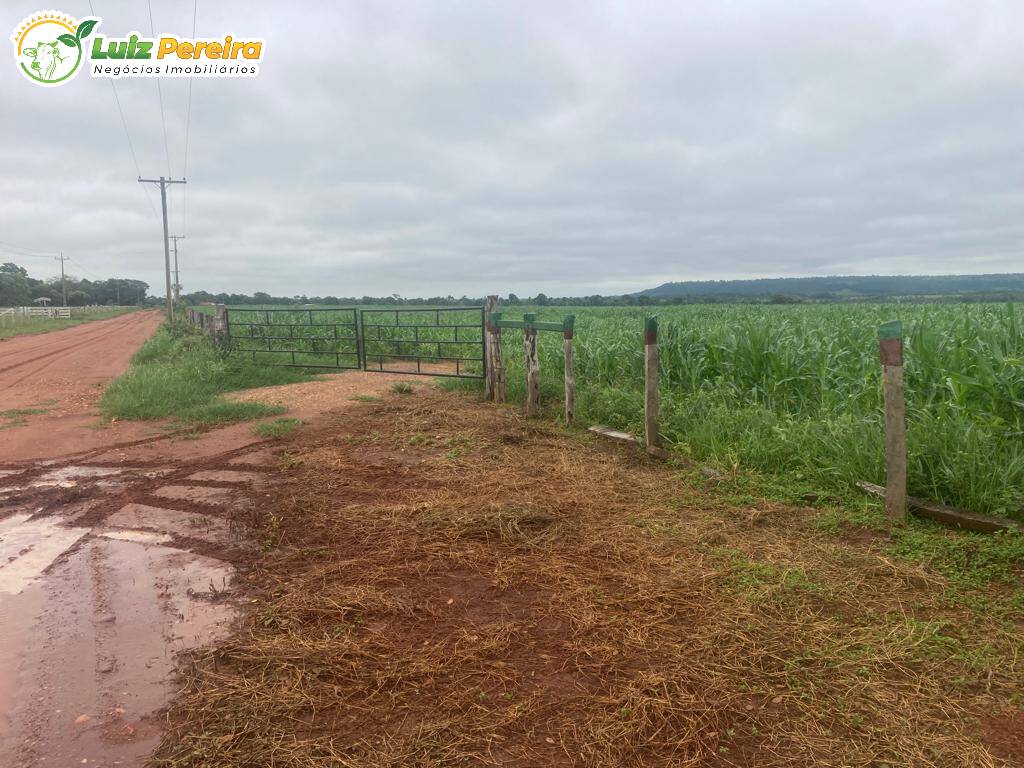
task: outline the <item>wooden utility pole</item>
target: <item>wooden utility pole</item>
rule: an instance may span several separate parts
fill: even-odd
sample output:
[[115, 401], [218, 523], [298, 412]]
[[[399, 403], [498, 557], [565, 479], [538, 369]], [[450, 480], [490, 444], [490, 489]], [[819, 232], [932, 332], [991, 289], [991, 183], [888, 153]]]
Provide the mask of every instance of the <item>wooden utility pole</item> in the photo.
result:
[[659, 368], [659, 360], [657, 336], [657, 317], [650, 316], [645, 319], [644, 340], [645, 364], [645, 398], [644, 402], [645, 424], [645, 447], [650, 451], [660, 447], [658, 378]]
[[575, 417], [575, 391], [573, 338], [574, 328], [574, 315], [569, 315], [564, 319], [563, 324], [564, 370], [564, 384], [565, 388], [564, 401], [565, 424], [573, 424]]
[[537, 330], [532, 326], [536, 319], [536, 314], [529, 313], [524, 315], [524, 346], [527, 392], [526, 417], [533, 417], [538, 416], [540, 412], [540, 369], [537, 346]]
[[185, 179], [177, 180], [160, 176], [159, 179], [148, 179], [138, 178], [138, 183], [154, 183], [160, 187], [162, 208], [165, 266], [166, 302], [168, 320], [173, 321], [174, 317], [174, 304], [172, 294], [170, 256], [166, 189], [169, 184], [183, 184], [187, 183]]
[[173, 289], [175, 301], [180, 301], [180, 291], [181, 287], [180, 280], [178, 262], [178, 240], [187, 238], [183, 235], [171, 235], [170, 238], [174, 243], [173, 247], [174, 253], [173, 265], [174, 277], [174, 282]]
[[883, 392], [885, 412], [886, 468], [885, 508], [890, 520], [905, 520], [907, 512], [907, 457], [903, 361], [902, 327], [900, 321], [891, 321], [880, 326], [878, 331], [881, 361], [883, 368]]
[[54, 257], [54, 260], [59, 260], [61, 265], [61, 276], [62, 298], [62, 306], [67, 307], [67, 298], [66, 281], [64, 265], [65, 259], [61, 250], [59, 257]]

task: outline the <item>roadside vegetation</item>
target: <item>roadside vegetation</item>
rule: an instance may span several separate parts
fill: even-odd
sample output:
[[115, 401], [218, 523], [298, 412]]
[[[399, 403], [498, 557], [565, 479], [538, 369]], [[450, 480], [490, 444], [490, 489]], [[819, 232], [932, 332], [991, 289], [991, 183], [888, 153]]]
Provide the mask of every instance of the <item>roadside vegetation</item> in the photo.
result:
[[970, 535], [918, 522], [892, 528], [872, 500], [847, 508], [820, 497], [813, 506], [772, 502], [777, 476], [743, 472], [709, 478], [677, 458], [667, 463], [579, 432], [431, 387], [409, 394], [389, 393], [313, 425], [283, 451], [281, 469], [258, 526], [264, 553], [250, 575], [253, 611], [239, 635], [183, 665], [186, 686], [170, 714], [171, 727], [153, 762], [161, 768], [318, 765], [775, 766], [813, 765], [1002, 768], [1024, 762], [1022, 534]]
[[[678, 452], [730, 471], [738, 469], [776, 475], [792, 484], [811, 485], [816, 492], [847, 493], [860, 480], [881, 484], [884, 480], [884, 432], [877, 327], [895, 318], [904, 321], [910, 493], [977, 512], [1024, 520], [1024, 310], [1017, 304], [893, 304], [715, 305], [604, 307], [531, 306], [504, 307], [505, 316], [513, 319], [530, 310], [544, 321], [575, 313], [577, 409], [580, 420], [640, 433], [643, 422], [643, 318], [651, 313], [658, 315], [663, 433]], [[420, 345], [392, 342], [409, 337], [409, 329], [396, 326], [404, 307], [395, 307], [375, 316], [363, 350], [371, 366], [390, 355], [436, 354], [425, 342], [442, 341], [446, 354], [464, 357], [463, 370], [478, 370], [479, 333], [465, 332], [454, 345], [450, 329], [416, 328]], [[323, 328], [290, 328], [296, 339], [276, 343], [281, 351], [253, 353], [258, 361], [357, 364], [355, 341], [325, 337]], [[559, 334], [539, 333], [543, 391], [549, 403], [561, 398], [562, 341]], [[503, 335], [510, 400], [524, 399], [522, 334], [507, 330]], [[232, 307], [232, 317], [239, 319], [238, 338], [260, 351], [269, 327], [254, 326], [266, 319], [259, 309]], [[277, 309], [273, 322], [304, 324], [315, 309]], [[468, 308], [445, 322], [479, 323], [479, 315]], [[336, 308], [323, 315], [332, 322], [353, 322], [353, 314]], [[448, 380], [448, 388], [478, 387], [478, 382]], [[401, 322], [416, 323], [424, 317], [411, 314]]]
[[192, 327], [181, 322], [163, 325], [136, 354], [128, 371], [109, 385], [101, 400], [102, 412], [107, 419], [152, 420], [171, 418], [181, 424], [199, 427], [275, 416], [285, 412], [286, 408], [255, 402], [231, 402], [220, 397], [227, 392], [308, 380], [313, 377], [302, 370], [253, 365], [240, 360], [229, 360], [211, 345], [208, 339]]
[[42, 317], [0, 316], [0, 340], [24, 334], [36, 334], [65, 329], [93, 321], [106, 319], [137, 310], [124, 308], [114, 309], [90, 309], [86, 314], [78, 307], [70, 319], [53, 319]]

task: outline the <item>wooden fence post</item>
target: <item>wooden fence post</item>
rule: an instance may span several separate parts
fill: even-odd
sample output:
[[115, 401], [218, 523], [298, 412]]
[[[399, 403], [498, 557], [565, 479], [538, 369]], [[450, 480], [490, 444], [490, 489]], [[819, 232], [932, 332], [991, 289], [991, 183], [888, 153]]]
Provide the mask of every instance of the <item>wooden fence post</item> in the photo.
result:
[[575, 389], [573, 335], [574, 329], [574, 315], [569, 315], [563, 320], [564, 374], [564, 383], [565, 389], [564, 402], [565, 424], [573, 424], [575, 417]]
[[536, 318], [535, 314], [529, 313], [524, 315], [524, 348], [527, 390], [526, 417], [533, 417], [538, 416], [540, 412], [540, 369], [537, 346], [537, 331], [532, 325]]
[[493, 333], [492, 338], [492, 346], [490, 361], [493, 370], [494, 402], [506, 403], [506, 372], [503, 359], [502, 338], [502, 328], [498, 325], [503, 313], [495, 312], [492, 316]]
[[490, 295], [486, 299], [485, 309], [485, 400], [494, 401], [496, 396], [495, 380], [497, 364], [496, 358], [500, 353], [500, 346], [496, 354], [495, 336], [498, 330], [493, 324], [492, 318], [498, 308], [498, 296]]
[[644, 403], [645, 423], [645, 447], [650, 451], [660, 448], [658, 379], [659, 361], [657, 337], [657, 317], [649, 316], [645, 320], [644, 339], [645, 365], [645, 399]]
[[878, 331], [881, 361], [883, 366], [883, 391], [885, 412], [886, 468], [885, 506], [888, 517], [893, 520], [905, 520], [907, 512], [907, 456], [903, 364], [902, 327], [900, 321], [891, 321], [880, 326]]
[[217, 304], [215, 308], [215, 319], [211, 327], [212, 331], [212, 336], [216, 344], [223, 344], [229, 341], [228, 311], [226, 305], [222, 304]]

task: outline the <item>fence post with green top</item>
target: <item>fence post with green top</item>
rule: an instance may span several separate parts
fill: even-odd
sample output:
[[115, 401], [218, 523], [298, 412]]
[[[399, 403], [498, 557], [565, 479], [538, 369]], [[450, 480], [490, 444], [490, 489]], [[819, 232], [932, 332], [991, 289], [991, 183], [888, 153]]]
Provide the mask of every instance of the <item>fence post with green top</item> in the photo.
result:
[[658, 379], [659, 367], [659, 359], [657, 335], [658, 324], [656, 316], [650, 316], [645, 319], [644, 336], [645, 368], [645, 399], [644, 403], [645, 425], [645, 445], [648, 451], [660, 448]]
[[572, 424], [575, 418], [575, 388], [573, 348], [574, 322], [575, 318], [572, 314], [564, 318], [563, 325], [564, 367], [564, 383], [565, 389], [564, 402], [565, 424]]

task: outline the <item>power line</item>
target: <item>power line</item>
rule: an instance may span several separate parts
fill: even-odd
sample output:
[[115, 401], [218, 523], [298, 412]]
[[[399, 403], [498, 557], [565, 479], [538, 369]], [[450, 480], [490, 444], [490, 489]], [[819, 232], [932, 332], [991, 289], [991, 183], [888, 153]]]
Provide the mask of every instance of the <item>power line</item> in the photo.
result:
[[[140, 176], [141, 172], [136, 153], [130, 134], [115, 84], [113, 79], [108, 78], [117, 109], [127, 141], [131, 157], [138, 176]], [[149, 206], [154, 216], [158, 215], [150, 194], [149, 187], [143, 187], [143, 192]], [[89, 0], [90, 12], [92, 16], [96, 16], [91, 0]]]
[[66, 260], [72, 262], [95, 281], [103, 281], [110, 278], [103, 278], [99, 276], [94, 272], [88, 268], [77, 258], [73, 259], [69, 257], [65, 257]]
[[[192, 104], [192, 90], [194, 78], [189, 78], [187, 93], [187, 101], [185, 131], [184, 160], [183, 167], [183, 178], [188, 178], [188, 167], [190, 144], [190, 123]], [[182, 188], [182, 232], [186, 231], [187, 219], [187, 186]], [[196, 35], [197, 23], [197, 10], [198, 0], [193, 0], [193, 14], [192, 37], [194, 39]]]
[[[155, 80], [157, 87], [163, 137], [167, 167], [167, 174], [169, 179], [171, 176], [171, 166], [165, 116], [164, 105], [162, 95], [162, 90], [159, 76]], [[152, 0], [147, 0], [151, 30], [151, 34], [155, 39], [155, 28], [152, 9]]]
[[[132, 141], [128, 129], [126, 121], [117, 91], [113, 79], [108, 79], [122, 124], [124, 129], [130, 151], [137, 175], [141, 175], [141, 171]], [[143, 187], [144, 194], [154, 216], [158, 215], [148, 188]]]
[[4, 250], [15, 255], [40, 258], [49, 258], [56, 255], [53, 251], [43, 251], [7, 242], [0, 241], [0, 250]]

